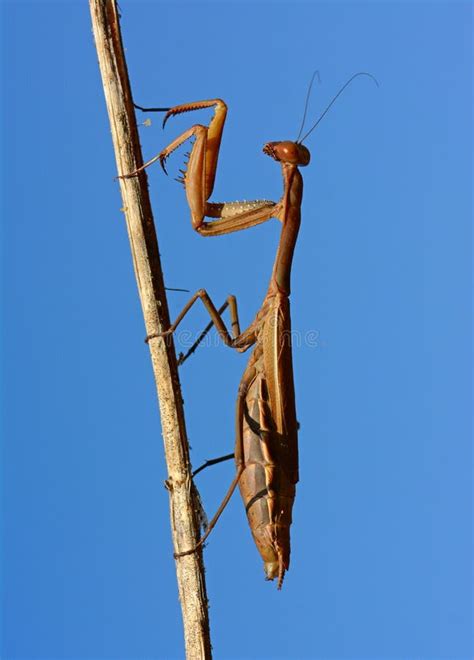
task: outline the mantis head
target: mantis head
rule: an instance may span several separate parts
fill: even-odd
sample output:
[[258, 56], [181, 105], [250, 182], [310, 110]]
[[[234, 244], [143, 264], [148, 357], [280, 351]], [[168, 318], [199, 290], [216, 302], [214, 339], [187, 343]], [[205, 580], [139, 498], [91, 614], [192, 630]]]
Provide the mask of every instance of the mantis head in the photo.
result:
[[269, 142], [263, 148], [264, 153], [272, 157], [277, 161], [298, 166], [305, 166], [309, 164], [310, 160], [310, 151], [302, 144], [313, 131], [341, 94], [352, 81], [359, 76], [368, 76], [378, 86], [377, 80], [370, 74], [366, 72], [359, 72], [353, 75], [340, 89], [330, 102], [311, 129], [300, 139], [304, 127], [311, 89], [315, 76], [319, 78], [319, 74], [316, 70], [313, 75], [308, 89], [302, 123], [296, 142], [289, 141]]
[[290, 141], [281, 141], [277, 142], [268, 142], [263, 148], [263, 152], [280, 162], [292, 164], [298, 166], [305, 166], [309, 164], [311, 156], [309, 150], [303, 145], [299, 143]]

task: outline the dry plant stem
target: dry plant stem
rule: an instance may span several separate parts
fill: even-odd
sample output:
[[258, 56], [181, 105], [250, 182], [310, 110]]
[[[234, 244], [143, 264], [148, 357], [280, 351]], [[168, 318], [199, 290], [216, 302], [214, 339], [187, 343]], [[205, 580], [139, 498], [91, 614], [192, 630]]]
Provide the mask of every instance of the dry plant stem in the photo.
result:
[[[191, 481], [189, 456], [181, 394], [173, 342], [156, 336], [149, 344], [160, 407], [162, 428], [168, 472], [167, 486], [169, 491], [172, 534], [175, 554], [196, 546], [199, 534]], [[113, 0], [90, 0], [93, 29], [119, 175], [135, 171], [143, 162], [138, 136], [116, 5]], [[135, 272], [146, 328], [146, 335], [155, 335], [169, 326], [169, 318], [154, 224], [148, 192], [146, 175], [144, 171], [138, 177], [120, 181], [120, 185]], [[184, 626], [186, 655], [188, 659], [212, 658], [208, 616], [208, 606], [201, 553], [194, 553], [176, 560], [177, 578]]]

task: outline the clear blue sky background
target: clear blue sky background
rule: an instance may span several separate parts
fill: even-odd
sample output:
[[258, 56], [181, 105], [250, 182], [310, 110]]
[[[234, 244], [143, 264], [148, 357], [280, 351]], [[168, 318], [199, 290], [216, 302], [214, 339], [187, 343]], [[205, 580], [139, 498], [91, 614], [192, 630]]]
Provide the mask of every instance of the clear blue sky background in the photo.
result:
[[[235, 497], [205, 550], [215, 658], [273, 658], [451, 660], [472, 658], [472, 472], [470, 438], [470, 350], [472, 5], [452, 2], [344, 3], [121, 2], [122, 26], [135, 99], [142, 104], [170, 104], [220, 96], [230, 105], [213, 199], [278, 198], [281, 190], [280, 168], [260, 151], [265, 141], [296, 138], [310, 73], [318, 67], [322, 82], [314, 90], [308, 117], [313, 121], [342, 83], [354, 72], [367, 69], [380, 79], [380, 89], [361, 77], [343, 96], [308, 141], [313, 161], [306, 169], [302, 227], [295, 257], [292, 302], [294, 330], [318, 332], [317, 346], [300, 345], [294, 355], [300, 437], [301, 476], [294, 513], [292, 563], [282, 593], [263, 579], [262, 563], [252, 543], [240, 497]], [[182, 657], [182, 630], [169, 530], [166, 474], [153, 380], [130, 257], [107, 118], [86, 2], [3, 3], [3, 367], [3, 659], [132, 659]], [[279, 234], [277, 221], [230, 237], [203, 239], [192, 231], [182, 188], [156, 166], [149, 174], [165, 276], [169, 287], [206, 288], [218, 302], [232, 291], [239, 297], [242, 322], [250, 322], [265, 292]], [[181, 371], [193, 463], [233, 450], [234, 396], [247, 358], [220, 347], [204, 347]], [[153, 156], [185, 127], [208, 119], [206, 112], [174, 119], [162, 133], [159, 116], [141, 134], [145, 157]], [[232, 477], [230, 462], [201, 475], [199, 485], [209, 514], [214, 511]], [[198, 308], [185, 323], [195, 333], [208, 321]], [[184, 293], [169, 294], [173, 317], [187, 299]], [[182, 165], [183, 151], [169, 161], [172, 176]]]

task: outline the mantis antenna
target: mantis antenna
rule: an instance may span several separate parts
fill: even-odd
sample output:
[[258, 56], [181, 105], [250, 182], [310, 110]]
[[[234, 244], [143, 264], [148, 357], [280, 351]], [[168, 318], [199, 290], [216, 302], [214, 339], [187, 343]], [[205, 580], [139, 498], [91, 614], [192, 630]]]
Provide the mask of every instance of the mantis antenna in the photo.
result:
[[313, 73], [308, 89], [304, 108], [304, 112], [301, 124], [300, 130], [296, 139], [297, 143], [303, 130], [306, 118], [309, 101], [312, 87], [315, 77], [317, 76], [319, 84], [321, 82], [320, 75], [318, 69]]
[[312, 127], [304, 136], [298, 143], [302, 144], [320, 122], [338, 98], [347, 87], [351, 84], [353, 80], [359, 76], [366, 76], [372, 79], [379, 88], [379, 84], [377, 80], [372, 74], [365, 72], [358, 72], [351, 77], [341, 88], [333, 98], [314, 125]]

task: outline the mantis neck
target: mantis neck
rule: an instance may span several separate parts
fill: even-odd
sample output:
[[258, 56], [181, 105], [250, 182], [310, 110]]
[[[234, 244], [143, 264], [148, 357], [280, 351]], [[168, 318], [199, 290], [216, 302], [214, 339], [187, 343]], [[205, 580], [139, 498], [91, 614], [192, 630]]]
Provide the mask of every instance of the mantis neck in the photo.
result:
[[286, 163], [282, 163], [282, 170], [284, 182], [284, 190], [282, 198], [282, 213], [279, 217], [283, 224], [269, 288], [269, 294], [281, 293], [289, 297], [291, 290], [290, 284], [291, 276], [291, 270], [294, 250], [297, 239], [301, 217], [301, 206], [303, 187], [302, 177], [297, 167]]

